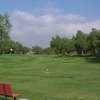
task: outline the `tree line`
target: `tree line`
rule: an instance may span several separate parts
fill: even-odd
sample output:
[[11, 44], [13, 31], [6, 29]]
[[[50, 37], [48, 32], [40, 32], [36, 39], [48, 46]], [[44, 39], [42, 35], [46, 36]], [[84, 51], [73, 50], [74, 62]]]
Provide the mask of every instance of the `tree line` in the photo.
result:
[[76, 35], [71, 38], [58, 36], [58, 35], [54, 37], [52, 37], [52, 40], [50, 42], [50, 47], [46, 48], [42, 48], [39, 46], [33, 46], [31, 49], [27, 47], [22, 45], [21, 43], [11, 40], [10, 35], [9, 36], [12, 26], [9, 20], [9, 16], [6, 14], [2, 15], [1, 13], [0, 15], [0, 54], [18, 53], [26, 53], [30, 51], [33, 51], [33, 53], [38, 54], [54, 54], [63, 55], [61, 56], [68, 54], [73, 53], [73, 52], [80, 56], [85, 55], [87, 55], [100, 56], [100, 30], [95, 29], [97, 28], [92, 28], [91, 32], [89, 33], [85, 33], [80, 30], [77, 31]]
[[9, 33], [10, 35], [10, 31], [12, 27], [12, 26], [9, 20], [9, 16], [6, 14], [2, 15], [1, 13], [0, 16], [0, 54], [4, 54], [15, 53], [24, 53], [30, 50], [28, 49], [30, 48], [28, 48], [24, 46], [20, 43], [12, 40], [11, 39]]
[[79, 56], [84, 55], [100, 56], [100, 30], [95, 29], [97, 28], [92, 28], [91, 32], [87, 34], [88, 33], [85, 33], [80, 30], [77, 31], [76, 35], [69, 39], [70, 38], [61, 37], [59, 36], [53, 37], [51, 42], [50, 43], [51, 48], [53, 48], [56, 54], [66, 55], [65, 54], [67, 53], [76, 52]]
[[32, 50], [38, 54], [41, 53], [45, 53], [50, 54], [54, 53], [59, 55], [62, 56], [67, 54], [74, 53], [76, 52], [78, 56], [87, 55], [96, 56], [100, 56], [100, 30], [95, 29], [97, 28], [92, 28], [91, 32], [89, 33], [85, 33], [80, 30], [77, 31], [76, 35], [71, 38], [63, 37], [58, 36], [58, 35], [54, 37], [52, 37], [52, 39], [50, 43], [50, 47], [48, 48], [42, 49], [41, 47], [37, 46], [33, 46]]

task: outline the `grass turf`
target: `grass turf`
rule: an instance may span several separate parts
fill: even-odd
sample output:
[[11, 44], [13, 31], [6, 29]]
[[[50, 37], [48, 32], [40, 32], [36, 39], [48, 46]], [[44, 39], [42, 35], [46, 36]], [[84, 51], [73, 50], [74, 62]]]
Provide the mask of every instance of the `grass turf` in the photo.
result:
[[100, 63], [98, 59], [82, 57], [66, 57], [46, 56], [41, 56], [17, 55], [0, 55], [0, 82], [9, 82], [12, 86], [14, 92], [17, 92], [22, 94], [20, 98], [27, 98], [31, 100], [100, 100]]

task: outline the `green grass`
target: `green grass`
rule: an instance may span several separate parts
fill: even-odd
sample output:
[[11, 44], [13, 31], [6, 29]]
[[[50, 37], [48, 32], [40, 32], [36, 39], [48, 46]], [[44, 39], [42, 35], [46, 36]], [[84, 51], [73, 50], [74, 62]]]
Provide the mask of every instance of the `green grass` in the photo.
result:
[[[0, 55], [0, 82], [9, 82], [12, 86], [14, 92], [17, 92], [22, 94], [20, 98], [28, 98], [31, 100], [100, 100], [100, 60], [92, 58], [80, 57], [67, 57], [47, 56], [41, 56], [17, 55]], [[48, 71], [45, 70], [48, 69]]]

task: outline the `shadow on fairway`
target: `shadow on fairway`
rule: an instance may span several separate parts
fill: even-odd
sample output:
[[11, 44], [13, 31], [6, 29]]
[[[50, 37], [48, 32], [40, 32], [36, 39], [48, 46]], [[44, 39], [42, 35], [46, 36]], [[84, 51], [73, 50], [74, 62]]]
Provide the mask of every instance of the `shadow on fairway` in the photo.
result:
[[100, 58], [98, 57], [87, 57], [85, 58], [87, 62], [94, 63], [100, 63]]
[[55, 79], [60, 78], [58, 79], [63, 78], [69, 78], [73, 79], [73, 77], [71, 76], [44, 76], [42, 77], [49, 78], [57, 78]]
[[56, 55], [52, 56], [52, 58], [59, 58], [64, 57], [62, 58], [71, 57], [76, 57], [74, 58], [79, 57], [83, 57], [81, 58], [88, 57], [92, 57], [89, 55], [80, 55], [80, 56], [76, 54], [74, 55], [66, 55], [62, 56]]
[[72, 76], [61, 76], [59, 75], [57, 76], [53, 75], [55, 76], [51, 75], [53, 76], [46, 75], [48, 76], [43, 75], [39, 76], [41, 75], [33, 75], [36, 77], [46, 78], [53, 79], [74, 79], [74, 77]]

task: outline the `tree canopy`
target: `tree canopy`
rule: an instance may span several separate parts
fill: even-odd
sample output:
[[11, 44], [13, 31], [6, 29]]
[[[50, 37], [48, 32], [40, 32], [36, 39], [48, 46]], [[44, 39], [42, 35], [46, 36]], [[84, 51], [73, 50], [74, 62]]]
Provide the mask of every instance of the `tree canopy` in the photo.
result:
[[[41, 54], [45, 53], [50, 54], [55, 52], [56, 54], [61, 55], [65, 55], [67, 53], [75, 52], [79, 55], [82, 56], [80, 55], [84, 55], [86, 54], [96, 56], [100, 56], [100, 30], [95, 29], [97, 28], [92, 28], [91, 32], [89, 33], [85, 33], [80, 30], [77, 31], [76, 35], [71, 38], [65, 37], [61, 37], [57, 35], [58, 36], [52, 37], [52, 39], [50, 43], [50, 47], [44, 49], [39, 46], [36, 46], [38, 45], [32, 47], [32, 51], [36, 53], [37, 54]], [[17, 42], [14, 41], [10, 39], [10, 31], [12, 27], [11, 22], [10, 24], [9, 16], [6, 14], [2, 15], [1, 13], [0, 15], [0, 54], [11, 53], [25, 53], [29, 51], [30, 50], [29, 48], [22, 45], [21, 43]]]
[[81, 56], [82, 55], [86, 55], [86, 54], [95, 56], [99, 56], [100, 54], [100, 30], [98, 30], [94, 28], [93, 28], [90, 33], [87, 33], [87, 34], [83, 32], [80, 30], [77, 31], [76, 35], [71, 38], [67, 38], [58, 36], [53, 37], [50, 43], [51, 48], [53, 48], [56, 54], [60, 54], [65, 55], [65, 53], [69, 53], [75, 51], [76, 51], [77, 54]]
[[11, 53], [23, 53], [28, 51], [29, 49], [21, 44], [21, 43], [13, 41], [10, 39], [10, 31], [12, 27], [11, 22], [10, 24], [9, 16], [6, 14], [2, 15], [1, 13], [0, 15], [0, 54]]

